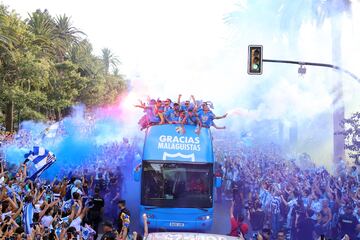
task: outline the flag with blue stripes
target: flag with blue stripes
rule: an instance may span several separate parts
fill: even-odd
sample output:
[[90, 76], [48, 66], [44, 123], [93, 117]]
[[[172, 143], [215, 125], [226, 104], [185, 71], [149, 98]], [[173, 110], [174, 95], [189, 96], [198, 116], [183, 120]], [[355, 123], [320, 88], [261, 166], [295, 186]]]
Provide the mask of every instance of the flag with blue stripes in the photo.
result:
[[47, 169], [56, 161], [56, 158], [54, 154], [48, 150], [42, 147], [37, 146], [33, 146], [33, 151], [31, 151], [27, 154], [24, 155], [24, 157], [33, 163], [36, 169], [36, 171], [32, 176], [27, 178], [26, 180], [30, 180], [34, 181], [36, 179]]
[[59, 126], [60, 125], [59, 122], [57, 122], [53, 124], [47, 128], [43, 131], [43, 138], [54, 138], [56, 137], [58, 132]]
[[22, 218], [24, 229], [26, 234], [31, 234], [32, 228], [33, 218], [34, 212], [34, 208], [33, 203], [27, 203], [23, 208], [23, 218]]
[[96, 234], [95, 230], [91, 228], [88, 224], [85, 224], [84, 228], [82, 225], [81, 228], [82, 236], [84, 240], [87, 240], [91, 238], [91, 237], [96, 235]]

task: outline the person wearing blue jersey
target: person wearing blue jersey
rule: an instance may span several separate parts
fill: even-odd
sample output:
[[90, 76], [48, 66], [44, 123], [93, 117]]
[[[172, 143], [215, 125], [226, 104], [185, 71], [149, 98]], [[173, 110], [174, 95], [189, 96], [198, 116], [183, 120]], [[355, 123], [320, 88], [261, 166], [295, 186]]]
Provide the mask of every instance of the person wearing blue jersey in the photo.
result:
[[188, 121], [186, 112], [184, 110], [180, 110], [179, 113], [179, 115], [177, 123], [182, 124], [182, 125], [187, 124], [187, 120]]
[[180, 111], [179, 105], [178, 103], [174, 103], [173, 108], [169, 109], [165, 112], [164, 116], [166, 123], [172, 124], [176, 124], [178, 122], [179, 114], [179, 109]]
[[181, 99], [182, 95], [180, 93], [178, 99], [178, 104], [180, 105], [180, 109], [185, 111], [189, 111], [189, 109], [196, 107], [196, 103], [195, 99], [193, 95], [191, 95], [191, 98], [193, 102], [193, 104], [190, 103], [190, 100], [186, 100], [185, 102], [181, 103]]
[[200, 120], [199, 119], [195, 108], [191, 108], [187, 111], [186, 115], [187, 113], [187, 120], [186, 124], [191, 125], [196, 125], [201, 124]]
[[211, 112], [206, 104], [203, 104], [202, 109], [198, 112], [199, 118], [200, 122], [201, 120], [202, 127], [206, 128], [210, 128], [212, 126], [213, 122], [214, 118], [215, 120], [215, 115]]
[[163, 103], [164, 112], [165, 114], [168, 110], [172, 109], [171, 104], [172, 103], [171, 99], [167, 98]]
[[215, 119], [221, 119], [226, 117], [228, 115], [226, 114], [222, 116], [215, 116], [215, 114], [211, 111], [206, 103], [203, 103], [202, 105], [202, 109], [198, 111], [199, 120], [200, 120], [202, 127], [209, 128], [212, 126], [217, 129], [225, 129], [225, 125], [224, 127], [219, 127], [212, 121]]

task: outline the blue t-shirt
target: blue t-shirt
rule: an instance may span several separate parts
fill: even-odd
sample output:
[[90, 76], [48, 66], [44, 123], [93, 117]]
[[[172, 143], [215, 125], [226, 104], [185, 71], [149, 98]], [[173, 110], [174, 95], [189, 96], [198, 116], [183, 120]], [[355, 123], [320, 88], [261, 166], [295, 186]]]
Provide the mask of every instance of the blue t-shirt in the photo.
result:
[[145, 111], [150, 123], [159, 123], [161, 120], [159, 116], [155, 114], [155, 106], [147, 106], [145, 110]]
[[195, 107], [191, 104], [187, 105], [184, 104], [186, 103], [182, 103], [180, 106], [180, 110], [187, 111], [189, 111], [189, 109], [193, 109]]
[[197, 125], [197, 118], [194, 114], [190, 116], [188, 113], [186, 113], [187, 117], [186, 124], [191, 125]]
[[165, 112], [165, 118], [168, 119], [166, 120], [170, 122], [174, 121], [178, 121], [179, 117], [177, 113], [174, 109], [169, 109], [169, 110]]
[[189, 123], [187, 123], [188, 121], [187, 116], [185, 115], [181, 116], [178, 117], [178, 122], [181, 123], [184, 121], [184, 123], [185, 125]]
[[209, 110], [206, 114], [204, 111], [200, 111], [199, 114], [199, 118], [201, 122], [203, 127], [210, 128], [208, 127], [212, 126], [214, 118], [215, 118], [215, 115], [210, 111]]

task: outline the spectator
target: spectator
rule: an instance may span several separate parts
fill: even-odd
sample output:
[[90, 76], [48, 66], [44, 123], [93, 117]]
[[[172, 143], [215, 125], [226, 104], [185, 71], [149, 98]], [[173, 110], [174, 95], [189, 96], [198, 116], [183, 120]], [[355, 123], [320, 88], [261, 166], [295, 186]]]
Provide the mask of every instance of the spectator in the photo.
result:
[[340, 216], [339, 219], [340, 237], [343, 237], [346, 233], [350, 238], [351, 239], [355, 239], [357, 234], [357, 230], [359, 227], [358, 225], [359, 223], [357, 219], [353, 214], [353, 208], [351, 205], [347, 205], [345, 209], [345, 213]]
[[261, 205], [260, 201], [256, 201], [254, 205], [254, 207], [249, 210], [250, 214], [250, 218], [249, 216], [251, 226], [253, 231], [256, 232], [261, 231], [263, 228], [265, 220], [265, 214], [263, 210], [261, 209]]
[[246, 235], [248, 231], [248, 225], [242, 221], [244, 221], [244, 219], [243, 215], [237, 215], [235, 218], [234, 213], [234, 202], [233, 200], [230, 209], [230, 221], [231, 225], [230, 236], [233, 236], [238, 237], [241, 232], [242, 235]]
[[286, 239], [286, 235], [285, 230], [281, 229], [280, 229], [277, 234], [277, 240], [285, 240]]
[[101, 239], [102, 240], [115, 240], [117, 237], [116, 233], [114, 232], [113, 225], [110, 221], [105, 221], [103, 224], [103, 235]]
[[302, 215], [298, 217], [296, 224], [296, 234], [294, 238], [297, 240], [298, 239], [314, 239], [314, 220], [310, 217], [313, 215], [313, 211], [309, 209], [308, 208], [304, 216]]
[[130, 221], [130, 212], [126, 207], [126, 201], [124, 200], [120, 200], [118, 204], [120, 211], [118, 219], [119, 223], [119, 227], [118, 232], [119, 232], [122, 239], [126, 239], [129, 233]]
[[96, 232], [95, 237], [95, 239], [97, 239], [98, 233], [98, 227], [102, 220], [103, 210], [104, 204], [104, 200], [100, 195], [100, 190], [97, 186], [94, 191], [95, 191], [95, 193], [93, 197], [91, 199], [92, 206], [89, 211], [87, 216], [89, 223]]

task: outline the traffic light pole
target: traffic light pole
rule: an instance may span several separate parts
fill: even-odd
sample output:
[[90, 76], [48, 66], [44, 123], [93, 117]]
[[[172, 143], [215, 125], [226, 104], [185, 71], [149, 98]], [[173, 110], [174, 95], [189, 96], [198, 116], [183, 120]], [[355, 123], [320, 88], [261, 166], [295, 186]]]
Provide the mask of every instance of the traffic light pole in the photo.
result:
[[347, 74], [356, 80], [360, 83], [360, 78], [358, 77], [354, 74], [347, 70], [335, 65], [329, 64], [320, 63], [308, 62], [293, 61], [285, 60], [280, 60], [266, 59], [261, 60], [264, 62], [280, 63], [291, 64], [293, 64], [302, 66], [307, 65], [314, 66], [331, 68], [345, 73]]

